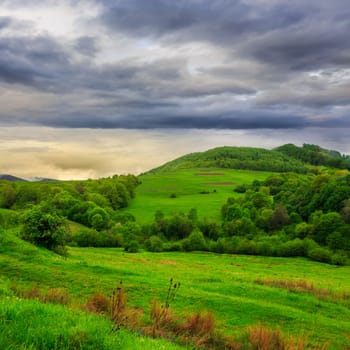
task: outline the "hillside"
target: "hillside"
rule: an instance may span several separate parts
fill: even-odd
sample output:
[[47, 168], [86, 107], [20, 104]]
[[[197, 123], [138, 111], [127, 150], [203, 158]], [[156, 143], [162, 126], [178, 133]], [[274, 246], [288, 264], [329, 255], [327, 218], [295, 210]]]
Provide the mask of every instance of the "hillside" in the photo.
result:
[[303, 147], [298, 147], [291, 144], [287, 144], [271, 150], [261, 148], [243, 147], [231, 147], [227, 146], [211, 149], [204, 152], [191, 153], [178, 158], [150, 171], [152, 173], [164, 173], [179, 169], [200, 168], [216, 168], [239, 169], [260, 171], [287, 172], [306, 173], [312, 171], [317, 171], [315, 166], [326, 166], [344, 169], [350, 169], [350, 160], [349, 156], [343, 156], [337, 151], [327, 150], [315, 145], [303, 145]]
[[[163, 340], [152, 340], [144, 336], [152, 321], [149, 317], [153, 299], [157, 298], [161, 302], [165, 300], [170, 277], [181, 284], [178, 294], [171, 302], [171, 317], [178, 317], [177, 322], [185, 322], [192, 312], [212, 313], [217, 331], [234, 336], [236, 345], [253, 328], [260, 324], [265, 324], [263, 330], [281, 329], [280, 337], [287, 337], [306, 344], [301, 349], [320, 349], [322, 343], [331, 342], [330, 350], [342, 350], [348, 345], [347, 333], [350, 325], [349, 296], [350, 282], [348, 278], [349, 267], [338, 267], [308, 261], [301, 258], [276, 258], [200, 253], [189, 254], [176, 252], [160, 253], [141, 252], [134, 254], [127, 254], [120, 249], [104, 248], [69, 248], [68, 256], [63, 258], [21, 240], [14, 235], [16, 230], [1, 231], [0, 262], [0, 345], [1, 349], [152, 349], [193, 349], [197, 347], [182, 347]], [[96, 292], [108, 296], [122, 279], [127, 296], [127, 308], [143, 313], [143, 317], [134, 321], [140, 330], [137, 334], [128, 332], [124, 327], [114, 331], [106, 313], [103, 317], [86, 312], [86, 306]], [[202, 340], [209, 336], [198, 331]], [[235, 347], [230, 349], [250, 349], [254, 347]], [[222, 347], [203, 347], [207, 349], [222, 349]]]

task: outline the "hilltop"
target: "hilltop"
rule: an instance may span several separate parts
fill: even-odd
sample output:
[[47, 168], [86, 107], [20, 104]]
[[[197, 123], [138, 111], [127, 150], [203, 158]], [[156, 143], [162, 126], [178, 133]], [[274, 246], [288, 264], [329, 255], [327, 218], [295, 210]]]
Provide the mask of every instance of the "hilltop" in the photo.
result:
[[291, 144], [287, 144], [271, 150], [262, 148], [242, 147], [225, 146], [212, 149], [202, 152], [191, 153], [178, 158], [167, 163], [150, 171], [150, 173], [158, 173], [169, 172], [174, 170], [194, 168], [216, 168], [239, 169], [261, 171], [284, 172], [293, 172], [300, 173], [317, 172], [317, 166], [325, 166], [346, 169], [350, 169], [350, 157], [342, 155], [339, 151], [327, 150], [316, 145], [303, 144], [302, 148]]

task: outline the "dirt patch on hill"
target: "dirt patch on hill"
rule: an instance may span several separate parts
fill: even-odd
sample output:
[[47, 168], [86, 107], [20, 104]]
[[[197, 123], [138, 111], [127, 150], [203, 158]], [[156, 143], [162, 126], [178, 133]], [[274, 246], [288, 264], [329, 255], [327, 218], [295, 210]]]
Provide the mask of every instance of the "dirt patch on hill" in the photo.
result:
[[206, 182], [203, 184], [208, 185], [224, 185], [222, 186], [229, 185], [233, 185], [236, 183], [232, 182], [226, 181], [228, 182]]
[[130, 260], [144, 263], [150, 263], [153, 262], [149, 259], [141, 258], [137, 258], [131, 257]]
[[167, 265], [178, 265], [175, 261], [167, 260], [160, 260], [159, 263]]

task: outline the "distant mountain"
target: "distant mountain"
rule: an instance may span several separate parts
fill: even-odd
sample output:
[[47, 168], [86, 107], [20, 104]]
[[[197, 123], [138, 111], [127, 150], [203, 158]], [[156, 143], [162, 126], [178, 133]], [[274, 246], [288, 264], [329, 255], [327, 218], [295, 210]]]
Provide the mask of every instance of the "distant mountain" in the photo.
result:
[[349, 156], [343, 156], [337, 151], [326, 150], [316, 145], [305, 145], [301, 148], [291, 144], [287, 144], [271, 150], [261, 148], [241, 147], [231, 147], [227, 146], [211, 149], [204, 152], [191, 153], [176, 159], [150, 171], [152, 173], [159, 173], [166, 172], [178, 169], [195, 168], [221, 168], [242, 169], [262, 171], [307, 173], [315, 169], [319, 165], [345, 169], [350, 169], [350, 160]]
[[6, 174], [0, 174], [0, 180], [4, 180], [12, 182], [47, 182], [58, 181], [54, 179], [40, 177], [22, 178], [17, 177], [12, 175]]
[[27, 181], [27, 180], [14, 176], [7, 174], [0, 174], [0, 180], [4, 180], [12, 182], [20, 182]]
[[27, 181], [34, 182], [52, 182], [57, 181], [59, 180], [49, 178], [37, 177], [29, 177], [31, 178], [26, 178]]

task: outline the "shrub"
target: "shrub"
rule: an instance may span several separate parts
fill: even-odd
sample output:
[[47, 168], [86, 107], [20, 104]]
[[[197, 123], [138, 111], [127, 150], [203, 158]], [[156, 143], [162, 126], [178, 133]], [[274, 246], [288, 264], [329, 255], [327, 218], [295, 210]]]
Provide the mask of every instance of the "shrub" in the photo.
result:
[[79, 229], [73, 237], [73, 241], [76, 242], [79, 247], [95, 247], [99, 246], [98, 243], [98, 233], [95, 229], [84, 228], [80, 229]]
[[159, 252], [163, 251], [163, 242], [159, 237], [154, 235], [155, 236], [151, 236], [145, 243], [145, 245], [146, 249], [152, 252]]
[[195, 230], [189, 236], [189, 237], [183, 240], [183, 249], [186, 251], [192, 251], [207, 250], [207, 246], [203, 235], [201, 231]]
[[52, 303], [57, 304], [67, 305], [69, 303], [70, 299], [70, 297], [66, 290], [62, 288], [50, 288], [52, 289], [48, 289], [43, 299], [44, 302]]
[[253, 349], [270, 350], [282, 350], [287, 348], [287, 343], [283, 338], [280, 330], [273, 330], [266, 328], [262, 326], [256, 326], [250, 328], [247, 333], [247, 337], [250, 343], [253, 347]]
[[287, 241], [286, 243], [282, 244], [279, 250], [279, 255], [282, 256], [286, 257], [301, 256], [305, 256], [306, 254], [304, 242], [300, 239], [295, 239], [291, 241]]
[[131, 240], [130, 242], [126, 244], [124, 249], [126, 249], [124, 250], [130, 253], [136, 253], [138, 252], [140, 247], [138, 242], [135, 240]]
[[308, 253], [308, 257], [313, 260], [326, 263], [331, 263], [332, 259], [332, 255], [330, 251], [328, 249], [320, 247], [316, 247], [318, 248], [311, 249]]
[[182, 246], [180, 242], [170, 242], [168, 243], [164, 243], [163, 246], [163, 251], [182, 251]]
[[341, 253], [336, 253], [331, 256], [331, 263], [334, 265], [344, 266], [349, 264], [349, 261], [346, 255], [347, 254]]
[[213, 334], [215, 327], [215, 323], [214, 318], [211, 312], [205, 313], [198, 312], [188, 316], [187, 321], [183, 326], [185, 331], [191, 336], [195, 336], [203, 339], [203, 337], [208, 338]]
[[98, 292], [93, 295], [93, 296], [86, 304], [85, 306], [88, 311], [96, 313], [106, 313], [109, 311], [110, 307], [110, 298], [109, 298], [105, 295], [99, 292]]
[[267, 256], [272, 256], [276, 255], [276, 247], [271, 244], [270, 242], [266, 241], [256, 242], [256, 252], [258, 255]]

